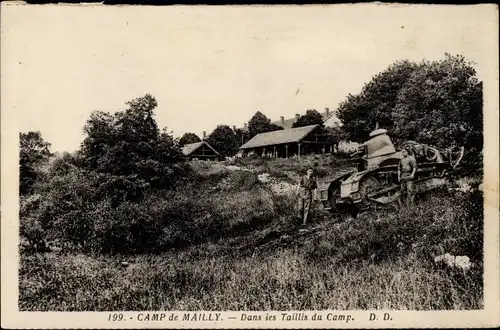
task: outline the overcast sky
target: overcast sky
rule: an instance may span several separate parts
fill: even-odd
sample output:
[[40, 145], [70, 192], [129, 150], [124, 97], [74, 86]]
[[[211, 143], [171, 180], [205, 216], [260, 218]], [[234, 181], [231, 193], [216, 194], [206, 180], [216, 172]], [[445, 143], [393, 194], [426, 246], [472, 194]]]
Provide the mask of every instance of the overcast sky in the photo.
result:
[[464, 55], [467, 59], [478, 62], [479, 76], [481, 80], [481, 35], [495, 27], [491, 10], [464, 6], [394, 6], [377, 5], [213, 7], [55, 6], [6, 6], [2, 2], [2, 111], [16, 111], [18, 120], [8, 125], [18, 125], [18, 131], [40, 130], [44, 138], [52, 144], [52, 151], [74, 151], [83, 139], [82, 129], [92, 110], [114, 111], [124, 110], [126, 101], [150, 92], [157, 100], [156, 118], [160, 128], [166, 126], [177, 136], [189, 131], [201, 135], [204, 130], [209, 134], [218, 124], [242, 126], [257, 111], [261, 111], [274, 121], [281, 116], [291, 117], [310, 108], [322, 110], [326, 107], [334, 110], [349, 93], [356, 94], [371, 77], [397, 60], [408, 59], [416, 61], [442, 59], [445, 52]]

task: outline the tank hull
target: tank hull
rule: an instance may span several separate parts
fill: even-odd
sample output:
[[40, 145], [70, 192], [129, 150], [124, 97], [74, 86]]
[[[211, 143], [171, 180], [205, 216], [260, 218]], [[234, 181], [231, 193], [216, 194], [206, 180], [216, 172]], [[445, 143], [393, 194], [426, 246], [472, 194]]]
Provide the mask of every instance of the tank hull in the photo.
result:
[[[319, 197], [325, 208], [335, 212], [340, 212], [346, 209], [350, 210], [363, 208], [366, 206], [391, 204], [397, 201], [400, 193], [400, 183], [398, 179], [398, 166], [403, 156], [403, 151], [396, 151], [384, 129], [379, 129], [372, 132], [368, 141], [351, 156], [364, 155], [357, 159], [358, 165], [358, 170], [323, 184], [319, 190]], [[464, 147], [455, 147], [443, 152], [433, 147], [407, 140], [406, 152], [413, 156], [417, 164], [417, 169], [414, 177], [415, 193], [419, 194], [445, 186], [447, 182], [446, 178], [448, 173], [452, 172], [460, 162], [464, 153]]]
[[[377, 204], [382, 205], [397, 202], [400, 191], [400, 184], [397, 177], [397, 165], [392, 165], [370, 170], [359, 171], [335, 180], [324, 185], [320, 190], [320, 199], [325, 209], [338, 211], [342, 209], [349, 209], [354, 207], [360, 209], [371, 206], [369, 204]], [[415, 175], [415, 193], [419, 194], [445, 186], [447, 182], [446, 176], [451, 167], [445, 163], [427, 163], [425, 164], [418, 164], [418, 169]]]

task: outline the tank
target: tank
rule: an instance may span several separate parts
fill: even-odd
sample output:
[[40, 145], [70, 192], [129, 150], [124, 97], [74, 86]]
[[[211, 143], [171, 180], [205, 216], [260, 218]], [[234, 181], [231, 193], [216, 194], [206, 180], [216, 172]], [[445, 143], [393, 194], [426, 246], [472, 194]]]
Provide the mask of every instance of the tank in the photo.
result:
[[[397, 151], [385, 129], [378, 129], [370, 133], [369, 140], [362, 144], [352, 156], [357, 164], [357, 170], [342, 175], [330, 181], [323, 183], [319, 189], [319, 198], [325, 208], [335, 213], [349, 211], [354, 216], [363, 209], [379, 205], [391, 205], [398, 200], [400, 187], [398, 180], [398, 165], [402, 155], [401, 151]], [[458, 165], [463, 157], [464, 147], [453, 147], [442, 151], [434, 147], [412, 141], [406, 141], [403, 146], [408, 148], [417, 161], [417, 170], [415, 174], [415, 191], [417, 195], [446, 185], [447, 177]]]

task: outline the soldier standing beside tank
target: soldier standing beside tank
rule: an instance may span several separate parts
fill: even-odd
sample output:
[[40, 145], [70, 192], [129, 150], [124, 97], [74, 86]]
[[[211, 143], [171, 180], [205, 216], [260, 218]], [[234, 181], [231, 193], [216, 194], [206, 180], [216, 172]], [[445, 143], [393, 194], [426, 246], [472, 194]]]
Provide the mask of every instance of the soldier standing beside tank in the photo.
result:
[[313, 174], [313, 169], [309, 168], [306, 175], [302, 177], [299, 185], [299, 189], [298, 213], [299, 218], [302, 220], [302, 225], [305, 226], [307, 225], [311, 206], [313, 197], [313, 191], [317, 188], [317, 184], [316, 179]]
[[406, 205], [410, 206], [414, 204], [415, 188], [414, 182], [414, 178], [417, 168], [416, 160], [413, 155], [409, 154], [409, 148], [402, 149], [403, 158], [400, 160], [398, 168], [398, 180], [401, 185], [401, 195], [399, 201], [400, 206], [402, 206], [402, 202], [404, 197], [406, 197]]

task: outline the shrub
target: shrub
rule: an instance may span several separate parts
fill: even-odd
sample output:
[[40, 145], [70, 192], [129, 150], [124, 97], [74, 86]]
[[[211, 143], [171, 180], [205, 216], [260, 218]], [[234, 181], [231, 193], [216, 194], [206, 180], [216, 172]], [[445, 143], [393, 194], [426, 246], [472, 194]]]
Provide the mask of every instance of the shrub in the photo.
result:
[[209, 171], [205, 169], [202, 176], [191, 172], [183, 178], [184, 181], [171, 189], [154, 190], [143, 180], [133, 176], [121, 176], [95, 172], [71, 167], [71, 171], [61, 170], [61, 164], [56, 164], [51, 177], [37, 186], [38, 196], [23, 199], [21, 210], [22, 235], [30, 239], [34, 234], [25, 228], [34, 228], [33, 223], [39, 224], [40, 229], [37, 233], [49, 239], [67, 242], [82, 251], [97, 253], [135, 253], [160, 252], [176, 247], [180, 247], [237, 235], [259, 228], [282, 216], [276, 211], [278, 200], [274, 198], [271, 192], [258, 181], [256, 173], [248, 171]]
[[457, 168], [457, 171], [460, 176], [482, 176], [484, 171], [483, 153], [473, 149], [466, 152], [461, 162]]

